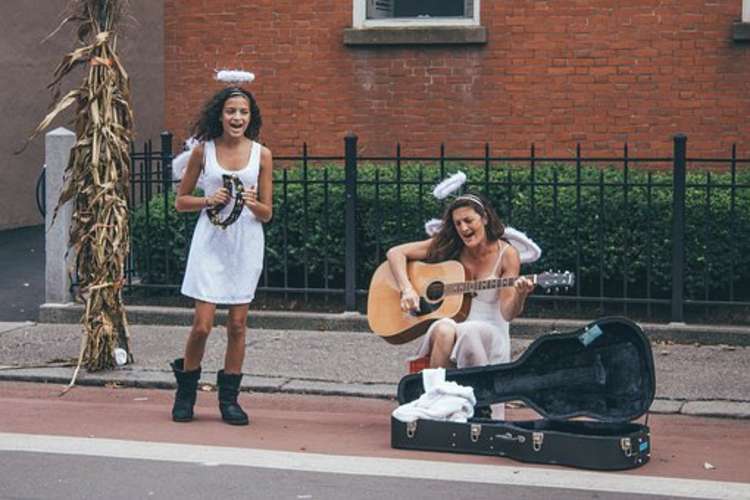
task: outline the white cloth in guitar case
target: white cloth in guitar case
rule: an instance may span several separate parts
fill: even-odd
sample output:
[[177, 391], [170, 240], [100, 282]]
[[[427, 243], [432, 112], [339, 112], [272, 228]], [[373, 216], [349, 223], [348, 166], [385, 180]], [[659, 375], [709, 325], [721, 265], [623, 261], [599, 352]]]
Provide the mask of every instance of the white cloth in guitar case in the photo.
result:
[[461, 386], [454, 382], [445, 382], [445, 368], [427, 369], [422, 371], [423, 383], [425, 393], [418, 399], [400, 406], [393, 411], [392, 416], [402, 422], [412, 422], [418, 419], [458, 422], [464, 423], [474, 415], [475, 395], [472, 387]]

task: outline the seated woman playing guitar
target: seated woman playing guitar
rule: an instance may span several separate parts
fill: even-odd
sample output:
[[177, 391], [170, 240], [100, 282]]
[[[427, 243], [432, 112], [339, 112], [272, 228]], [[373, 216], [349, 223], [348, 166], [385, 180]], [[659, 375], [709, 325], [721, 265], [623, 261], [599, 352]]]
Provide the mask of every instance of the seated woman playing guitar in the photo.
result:
[[[418, 310], [420, 300], [408, 278], [406, 261], [415, 260], [434, 262], [457, 260], [463, 264], [471, 280], [495, 277], [519, 277], [520, 263], [518, 251], [503, 238], [504, 226], [487, 199], [479, 195], [465, 194], [454, 199], [444, 213], [441, 229], [431, 239], [403, 244], [391, 248], [387, 254], [390, 269], [401, 291], [401, 308], [404, 312]], [[440, 319], [432, 324], [423, 339], [417, 357], [429, 356], [429, 367], [465, 367], [510, 362], [509, 322], [522, 312], [527, 297], [535, 287], [529, 279], [521, 277], [510, 287], [478, 291], [473, 298], [468, 316], [464, 322], [459, 323], [449, 318]]]

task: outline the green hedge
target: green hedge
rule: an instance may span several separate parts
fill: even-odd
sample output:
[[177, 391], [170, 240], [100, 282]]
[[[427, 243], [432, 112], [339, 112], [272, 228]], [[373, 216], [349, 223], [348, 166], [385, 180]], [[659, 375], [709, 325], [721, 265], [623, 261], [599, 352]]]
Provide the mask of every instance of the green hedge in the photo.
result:
[[[469, 176], [468, 188], [483, 191], [491, 198], [503, 220], [532, 237], [544, 251], [541, 260], [527, 267], [529, 271], [579, 268], [578, 278], [583, 296], [598, 296], [602, 282], [605, 296], [622, 296], [626, 268], [629, 297], [645, 297], [649, 279], [651, 296], [668, 298], [671, 292], [672, 188], [671, 172], [635, 170], [628, 171], [627, 201], [624, 194], [622, 169], [583, 167], [580, 172], [580, 195], [574, 167], [554, 165], [537, 166], [532, 187], [529, 168], [499, 167], [488, 172], [468, 165], [452, 165], [447, 171], [463, 170]], [[275, 211], [273, 223], [266, 225], [267, 265], [271, 286], [283, 286], [285, 261], [288, 265], [286, 279], [289, 286], [302, 287], [306, 269], [309, 287], [327, 287], [344, 288], [344, 171], [340, 166], [308, 168], [306, 190], [301, 169], [275, 171], [274, 198]], [[727, 299], [730, 280], [734, 282], [735, 298], [749, 298], [750, 259], [750, 189], [737, 188], [733, 217], [729, 174], [696, 172], [689, 174], [686, 202], [686, 290], [688, 298], [703, 299], [707, 288], [711, 299]], [[400, 178], [392, 165], [360, 165], [358, 170], [357, 247], [357, 288], [366, 288], [373, 270], [384, 258], [384, 251], [394, 244], [425, 237], [423, 222], [440, 214], [441, 204], [431, 196], [431, 188], [441, 177], [438, 167], [413, 164], [401, 167]], [[132, 230], [136, 266], [144, 282], [180, 284], [196, 214], [175, 214], [171, 198], [165, 215], [163, 198], [159, 197], [148, 204], [150, 224], [146, 224], [146, 206], [133, 211]], [[737, 183], [747, 187], [750, 175], [737, 175]], [[144, 272], [150, 257], [150, 272]]]

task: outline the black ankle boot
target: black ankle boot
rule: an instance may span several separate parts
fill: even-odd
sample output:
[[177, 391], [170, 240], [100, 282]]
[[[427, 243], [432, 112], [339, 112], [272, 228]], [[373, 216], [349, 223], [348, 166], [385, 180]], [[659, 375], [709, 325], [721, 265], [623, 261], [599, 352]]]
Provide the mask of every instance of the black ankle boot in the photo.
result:
[[234, 425], [247, 425], [249, 422], [248, 416], [242, 409], [237, 402], [242, 374], [228, 374], [221, 370], [217, 373], [217, 384], [218, 390], [219, 406], [223, 420], [228, 423]]
[[193, 408], [196, 400], [198, 383], [202, 369], [199, 366], [196, 370], [188, 371], [184, 371], [184, 359], [180, 358], [170, 363], [177, 382], [177, 389], [174, 403], [172, 411], [172, 419], [176, 422], [190, 422], [193, 418]]

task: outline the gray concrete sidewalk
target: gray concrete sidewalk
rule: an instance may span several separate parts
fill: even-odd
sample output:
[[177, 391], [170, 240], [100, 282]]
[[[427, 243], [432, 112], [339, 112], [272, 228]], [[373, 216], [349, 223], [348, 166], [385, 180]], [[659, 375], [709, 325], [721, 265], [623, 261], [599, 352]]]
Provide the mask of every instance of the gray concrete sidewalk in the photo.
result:
[[[414, 344], [392, 346], [373, 334], [360, 331], [322, 331], [309, 329], [265, 329], [251, 328], [249, 332], [243, 386], [245, 390], [264, 392], [269, 391], [390, 398], [395, 397], [396, 385], [406, 371], [406, 359], [416, 349]], [[728, 345], [678, 344], [656, 341], [653, 345], [656, 369], [657, 391], [652, 411], [656, 413], [679, 413], [691, 415], [750, 418], [750, 347]], [[80, 348], [81, 330], [78, 324], [0, 323], [0, 380], [20, 380], [66, 384], [72, 376], [73, 367], [59, 365], [76, 357]], [[136, 363], [119, 369], [100, 373], [81, 372], [78, 383], [82, 385], [118, 384], [125, 386], [173, 388], [174, 382], [167, 362], [181, 354], [189, 329], [185, 326], [173, 326], [136, 324], [131, 326], [131, 341]], [[222, 366], [225, 341], [224, 329], [218, 326], [209, 339], [202, 381], [209, 384], [215, 383], [215, 372]], [[515, 323], [511, 331], [514, 359], [524, 351], [532, 339], [515, 334]]]

